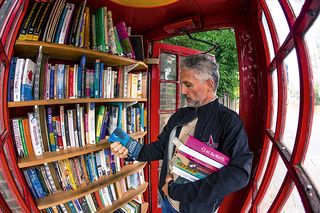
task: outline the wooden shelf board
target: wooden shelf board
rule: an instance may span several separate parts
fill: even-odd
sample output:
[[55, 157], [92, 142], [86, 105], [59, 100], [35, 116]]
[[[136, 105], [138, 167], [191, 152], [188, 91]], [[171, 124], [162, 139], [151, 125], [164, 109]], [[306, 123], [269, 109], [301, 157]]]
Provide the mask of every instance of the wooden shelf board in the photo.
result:
[[[92, 193], [101, 189], [108, 185], [114, 183], [127, 176], [128, 176], [141, 169], [147, 164], [145, 163], [138, 163], [134, 164], [130, 164], [123, 167], [120, 172], [109, 176], [105, 176], [96, 181], [85, 186], [80, 186], [77, 190], [61, 191], [55, 193], [47, 196], [43, 198], [37, 199], [36, 200], [37, 205], [40, 210], [61, 204], [67, 202], [71, 200], [77, 199], [86, 195]], [[134, 194], [134, 198], [137, 194], [143, 193], [141, 192], [146, 189], [148, 183], [145, 183], [139, 187]], [[125, 194], [120, 200], [125, 200]], [[131, 193], [128, 193], [128, 197]]]
[[110, 142], [102, 141], [101, 142], [93, 145], [89, 144], [85, 146], [81, 147], [74, 147], [57, 151], [55, 152], [44, 152], [42, 155], [38, 156], [30, 156], [22, 158], [18, 160], [18, 164], [19, 168], [24, 168], [43, 164], [65, 159], [74, 157], [93, 152], [98, 151], [109, 147]]
[[[19, 168], [24, 168], [43, 164], [65, 159], [74, 157], [93, 152], [101, 150], [109, 147], [110, 143], [108, 141], [107, 143], [107, 139], [103, 140], [96, 144], [92, 145], [88, 145], [81, 147], [74, 147], [57, 151], [55, 152], [46, 152], [39, 156], [30, 156], [22, 158], [18, 160], [18, 164]], [[134, 138], [135, 139], [141, 138], [145, 136], [147, 132], [146, 131], [144, 132], [139, 132], [130, 134], [130, 136]]]
[[74, 61], [79, 61], [80, 63], [81, 56], [85, 54], [88, 62], [95, 62], [96, 59], [100, 59], [100, 61], [105, 63], [106, 66], [113, 66], [126, 65], [139, 64], [134, 70], [143, 70], [147, 69], [147, 65], [143, 62], [112, 54], [89, 49], [82, 48], [69, 45], [51, 43], [39, 41], [25, 41], [17, 40], [15, 44], [15, 53], [21, 57], [34, 57], [38, 54], [39, 46], [43, 46], [43, 53], [48, 55], [52, 58], [62, 60], [66, 60], [66, 59]]
[[98, 103], [117, 102], [145, 102], [148, 100], [145, 98], [80, 98], [78, 99], [62, 99], [42, 100], [23, 101], [17, 102], [8, 102], [8, 106], [9, 108], [18, 107], [22, 107], [40, 105], [64, 105], [69, 104], [88, 103]]
[[147, 183], [144, 183], [136, 189], [131, 189], [126, 192], [121, 198], [115, 201], [114, 201], [112, 206], [108, 206], [104, 208], [99, 210], [98, 212], [112, 212], [116, 210], [132, 200], [138, 195], [142, 193], [146, 190], [148, 185]]

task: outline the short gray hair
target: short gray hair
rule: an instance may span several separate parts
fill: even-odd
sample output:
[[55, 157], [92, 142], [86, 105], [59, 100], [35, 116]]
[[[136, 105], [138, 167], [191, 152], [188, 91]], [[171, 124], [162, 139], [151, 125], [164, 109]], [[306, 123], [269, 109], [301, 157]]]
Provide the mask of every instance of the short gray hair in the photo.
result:
[[213, 80], [215, 85], [214, 86], [214, 92], [216, 92], [219, 84], [219, 79], [220, 77], [218, 69], [218, 65], [215, 63], [215, 59], [214, 56], [207, 54], [200, 54], [198, 55], [194, 55], [188, 56], [183, 59], [180, 64], [180, 68], [181, 70], [186, 69], [193, 69], [195, 73], [198, 80]]

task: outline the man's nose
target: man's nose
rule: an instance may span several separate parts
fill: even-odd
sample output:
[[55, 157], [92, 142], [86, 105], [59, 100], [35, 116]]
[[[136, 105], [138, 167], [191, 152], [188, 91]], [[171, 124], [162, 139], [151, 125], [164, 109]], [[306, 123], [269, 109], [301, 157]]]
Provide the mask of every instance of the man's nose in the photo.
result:
[[181, 91], [181, 92], [183, 95], [187, 94], [187, 90], [185, 86], [182, 86]]

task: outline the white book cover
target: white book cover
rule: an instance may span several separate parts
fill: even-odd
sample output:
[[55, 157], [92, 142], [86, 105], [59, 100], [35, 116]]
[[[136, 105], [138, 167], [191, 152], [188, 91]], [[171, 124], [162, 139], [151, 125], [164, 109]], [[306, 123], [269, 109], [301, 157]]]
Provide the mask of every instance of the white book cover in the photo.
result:
[[25, 59], [20, 58], [18, 59], [17, 59], [15, 72], [14, 83], [14, 101], [21, 101], [21, 89], [22, 79], [25, 63]]
[[114, 98], [114, 88], [115, 84], [114, 79], [115, 71], [111, 70], [111, 74], [110, 78], [111, 76], [110, 83], [111, 81], [111, 85], [110, 88], [111, 86], [110, 93], [110, 98]]
[[143, 88], [142, 81], [142, 73], [138, 73], [137, 75], [138, 79], [137, 80], [137, 98], [142, 98], [142, 86]]
[[46, 79], [45, 83], [46, 81], [45, 88], [45, 100], [49, 100], [50, 98], [50, 82], [51, 66], [53, 65], [49, 64], [48, 63], [48, 67], [46, 71]]
[[39, 123], [39, 122], [35, 114], [33, 113], [28, 113], [28, 117], [29, 123], [30, 132], [34, 154], [37, 156], [41, 155], [43, 152], [42, 143], [42, 139], [40, 134]]
[[84, 107], [80, 107], [80, 116], [81, 128], [80, 126], [81, 132], [81, 138], [82, 146], [85, 146], [86, 143], [85, 136], [86, 138], [85, 134], [84, 119]]
[[69, 133], [70, 145], [71, 147], [75, 147], [76, 146], [74, 134], [74, 129], [73, 118], [73, 114], [72, 110], [67, 110], [68, 123]]
[[111, 67], [107, 67], [107, 97], [105, 98], [111, 98], [111, 81], [112, 73], [112, 69]]
[[103, 71], [103, 98], [107, 98], [107, 88], [108, 86], [107, 87], [108, 80], [107, 82], [108, 78], [108, 72], [105, 68]]
[[63, 64], [58, 64], [57, 67], [57, 82], [56, 80], [57, 84], [57, 98], [59, 99], [63, 99], [64, 97], [64, 90], [65, 84], [64, 86], [65, 79], [64, 81], [65, 73], [65, 65]]
[[94, 144], [96, 143], [95, 138], [95, 103], [88, 103], [87, 107], [88, 113], [88, 128], [89, 138], [89, 142], [90, 144]]

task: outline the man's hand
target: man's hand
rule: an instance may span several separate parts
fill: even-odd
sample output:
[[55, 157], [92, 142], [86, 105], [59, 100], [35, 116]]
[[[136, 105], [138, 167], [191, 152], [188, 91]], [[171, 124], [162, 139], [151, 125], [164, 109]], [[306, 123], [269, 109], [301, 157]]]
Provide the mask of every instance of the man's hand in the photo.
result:
[[127, 158], [128, 156], [128, 149], [120, 144], [119, 142], [114, 142], [112, 143], [111, 143], [110, 147], [112, 152], [118, 157], [121, 158]]
[[173, 176], [170, 174], [166, 176], [165, 183], [163, 187], [162, 186], [162, 191], [163, 191], [165, 196], [169, 197], [168, 190], [168, 184], [170, 180], [173, 180]]

